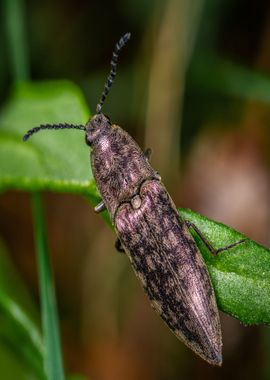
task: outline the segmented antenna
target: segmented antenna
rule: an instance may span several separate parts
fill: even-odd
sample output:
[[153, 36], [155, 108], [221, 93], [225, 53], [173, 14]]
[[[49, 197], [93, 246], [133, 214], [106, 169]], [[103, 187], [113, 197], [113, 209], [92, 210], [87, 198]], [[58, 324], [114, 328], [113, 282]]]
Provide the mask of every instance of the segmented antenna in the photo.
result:
[[125, 35], [121, 37], [119, 41], [116, 43], [115, 48], [113, 52], [112, 57], [110, 64], [111, 64], [111, 69], [108, 77], [104, 87], [104, 90], [100, 99], [99, 103], [97, 104], [96, 111], [97, 114], [101, 113], [101, 110], [103, 106], [105, 100], [108, 94], [113, 83], [114, 79], [116, 75], [116, 68], [118, 60], [119, 53], [120, 51], [126, 44], [130, 38], [131, 34], [130, 33], [126, 33]]
[[48, 129], [77, 129], [81, 130], [86, 131], [86, 127], [83, 125], [75, 125], [69, 124], [63, 123], [65, 124], [59, 123], [61, 124], [56, 124], [50, 125], [52, 124], [46, 124], [35, 127], [31, 129], [23, 136], [23, 140], [26, 141], [35, 133], [41, 130]]

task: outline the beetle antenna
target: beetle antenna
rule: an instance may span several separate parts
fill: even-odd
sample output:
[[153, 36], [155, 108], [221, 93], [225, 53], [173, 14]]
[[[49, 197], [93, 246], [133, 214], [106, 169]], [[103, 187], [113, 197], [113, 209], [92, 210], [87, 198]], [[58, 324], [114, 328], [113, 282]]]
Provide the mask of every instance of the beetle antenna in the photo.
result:
[[35, 133], [45, 129], [77, 129], [81, 130], [86, 131], [86, 127], [83, 125], [75, 125], [69, 124], [63, 123], [65, 124], [60, 123], [60, 124], [43, 124], [37, 127], [35, 127], [31, 129], [23, 136], [23, 140], [26, 141]]
[[116, 75], [116, 67], [118, 62], [118, 58], [120, 50], [124, 47], [130, 38], [131, 34], [130, 33], [126, 33], [125, 35], [121, 37], [119, 41], [116, 44], [113, 52], [112, 57], [110, 64], [111, 64], [111, 69], [108, 77], [104, 87], [104, 90], [100, 99], [99, 103], [97, 104], [96, 111], [97, 114], [101, 113], [102, 108], [105, 100], [108, 94], [113, 83], [114, 79]]

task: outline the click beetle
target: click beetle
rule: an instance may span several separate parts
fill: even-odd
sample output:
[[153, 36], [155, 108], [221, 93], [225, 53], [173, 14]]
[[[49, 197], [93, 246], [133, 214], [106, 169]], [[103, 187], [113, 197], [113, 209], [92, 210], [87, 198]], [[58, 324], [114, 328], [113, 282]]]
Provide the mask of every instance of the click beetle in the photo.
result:
[[151, 304], [175, 335], [203, 359], [214, 365], [222, 365], [222, 340], [219, 316], [213, 289], [206, 266], [190, 232], [189, 227], [193, 228], [213, 253], [230, 248], [242, 242], [238, 242], [215, 252], [204, 238], [196, 226], [183, 220], [179, 214], [159, 175], [151, 166], [149, 162], [150, 150], [143, 152], [129, 134], [120, 127], [111, 123], [110, 119], [101, 112], [105, 100], [115, 77], [119, 52], [129, 39], [131, 34], [127, 33], [116, 43], [111, 62], [111, 69], [95, 114], [86, 125], [59, 124], [55, 125], [41, 125], [30, 130], [24, 136], [24, 142], [33, 134], [43, 129], [77, 129], [85, 131], [86, 142], [91, 148], [91, 164], [93, 174], [103, 201], [94, 208], [97, 213], [107, 208], [118, 238], [116, 248], [125, 251], [150, 300]]

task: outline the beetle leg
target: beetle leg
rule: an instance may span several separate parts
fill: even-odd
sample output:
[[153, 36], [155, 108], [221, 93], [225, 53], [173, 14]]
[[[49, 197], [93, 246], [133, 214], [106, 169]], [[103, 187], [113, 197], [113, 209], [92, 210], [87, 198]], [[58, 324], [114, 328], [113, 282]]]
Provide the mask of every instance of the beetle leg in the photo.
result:
[[149, 160], [152, 154], [152, 152], [151, 148], [147, 148], [144, 152], [144, 156]]
[[115, 246], [116, 250], [120, 252], [125, 253], [125, 251], [122, 246], [121, 242], [119, 238], [117, 238], [115, 242]]
[[94, 209], [96, 213], [99, 213], [105, 210], [106, 208], [105, 204], [102, 200]]
[[189, 229], [191, 227], [197, 234], [203, 242], [205, 245], [213, 255], [216, 255], [221, 252], [224, 251], [228, 250], [245, 242], [248, 239], [243, 239], [239, 241], [224, 247], [217, 249], [215, 249], [212, 245], [205, 237], [199, 229], [195, 224], [189, 221], [185, 221], [185, 222]]

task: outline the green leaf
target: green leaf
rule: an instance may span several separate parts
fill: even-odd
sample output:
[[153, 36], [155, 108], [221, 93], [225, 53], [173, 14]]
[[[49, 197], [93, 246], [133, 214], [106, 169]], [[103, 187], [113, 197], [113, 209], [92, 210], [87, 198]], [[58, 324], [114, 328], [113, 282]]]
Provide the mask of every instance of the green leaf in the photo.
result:
[[22, 136], [30, 129], [41, 124], [54, 124], [66, 122], [76, 124], [84, 124], [89, 118], [90, 114], [80, 90], [72, 83], [65, 81], [35, 83], [27, 82], [17, 85], [9, 101], [0, 114], [0, 190], [11, 189], [32, 191], [37, 190], [50, 190], [83, 194], [96, 201], [98, 195], [94, 183], [90, 165], [89, 150], [84, 141], [84, 133], [76, 130], [54, 131], [42, 131], [35, 135], [27, 142], [23, 142]]
[[[34, 303], [23, 282], [13, 266], [5, 249], [0, 241], [0, 339], [3, 343], [3, 351], [5, 346], [8, 347], [10, 352], [22, 366], [26, 367], [28, 372], [31, 371], [37, 375], [39, 379], [44, 379], [43, 365], [44, 347], [40, 330], [38, 312]], [[2, 374], [2, 366], [0, 370]]]
[[202, 216], [190, 210], [184, 209], [180, 209], [180, 213], [183, 218], [190, 221], [196, 225], [202, 233], [215, 249], [222, 248], [238, 241], [244, 238], [246, 241], [238, 246], [226, 251], [220, 252], [217, 256], [213, 256], [208, 250], [195, 232], [191, 231], [202, 254], [206, 262], [215, 292], [219, 308], [225, 312], [237, 318], [242, 322], [246, 324], [256, 324], [265, 323], [270, 324], [270, 250], [258, 244], [231, 228]]
[[270, 76], [221, 58], [209, 55], [196, 55], [193, 59], [190, 69], [190, 80], [189, 85], [200, 89], [206, 91], [206, 90], [229, 96], [234, 96], [244, 100], [259, 101], [265, 103], [270, 103]]

